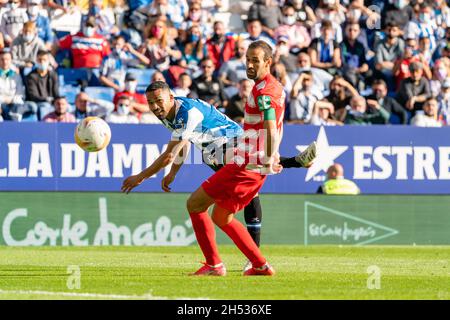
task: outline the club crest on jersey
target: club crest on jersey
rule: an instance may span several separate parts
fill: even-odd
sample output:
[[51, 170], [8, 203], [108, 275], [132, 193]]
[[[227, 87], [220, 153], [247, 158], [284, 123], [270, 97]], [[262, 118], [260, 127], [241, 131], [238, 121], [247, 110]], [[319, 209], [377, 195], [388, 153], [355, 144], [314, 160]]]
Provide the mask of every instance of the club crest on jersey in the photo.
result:
[[272, 97], [268, 96], [260, 95], [262, 96], [258, 96], [257, 101], [260, 112], [261, 111], [269, 109], [271, 105], [271, 98]]

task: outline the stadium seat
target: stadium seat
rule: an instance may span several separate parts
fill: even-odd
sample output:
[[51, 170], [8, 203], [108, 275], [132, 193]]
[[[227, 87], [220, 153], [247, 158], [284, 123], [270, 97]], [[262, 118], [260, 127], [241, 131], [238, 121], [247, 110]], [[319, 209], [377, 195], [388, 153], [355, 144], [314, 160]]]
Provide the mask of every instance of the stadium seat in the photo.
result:
[[99, 74], [99, 69], [93, 69], [81, 68], [77, 69], [71, 68], [58, 68], [58, 74], [63, 76], [65, 85], [80, 85], [80, 81], [85, 81], [87, 85], [92, 86], [96, 86], [100, 85]]
[[100, 99], [112, 102], [114, 97], [115, 93], [114, 89], [107, 87], [86, 87], [84, 91], [89, 95], [89, 97], [96, 99]]
[[136, 76], [138, 83], [137, 91], [141, 92], [145, 91], [146, 87], [149, 85], [152, 76], [155, 71], [155, 69], [144, 69], [130, 68], [126, 71], [133, 74]]
[[59, 91], [60, 95], [65, 96], [67, 100], [70, 105], [74, 105], [75, 103], [76, 96], [80, 91], [80, 87], [78, 86], [66, 85], [62, 85], [64, 86], [60, 86]]

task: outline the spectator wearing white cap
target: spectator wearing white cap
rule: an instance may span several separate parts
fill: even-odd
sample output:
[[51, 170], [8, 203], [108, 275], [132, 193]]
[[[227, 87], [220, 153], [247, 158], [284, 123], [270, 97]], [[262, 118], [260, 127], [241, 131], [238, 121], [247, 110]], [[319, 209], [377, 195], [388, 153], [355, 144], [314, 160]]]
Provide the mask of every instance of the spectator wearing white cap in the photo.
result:
[[24, 23], [28, 21], [27, 9], [20, 7], [21, 3], [21, 0], [9, 0], [8, 5], [9, 10], [4, 13], [1, 18], [0, 27], [0, 33], [3, 34], [4, 40], [6, 46], [10, 46], [15, 38], [19, 35], [22, 30]]
[[37, 32], [38, 37], [43, 41], [45, 45], [47, 50], [50, 50], [52, 47], [54, 39], [54, 36], [50, 25], [50, 21], [48, 17], [41, 14], [42, 6], [41, 7], [42, 0], [28, 0], [27, 7], [27, 11], [28, 19], [36, 24]]

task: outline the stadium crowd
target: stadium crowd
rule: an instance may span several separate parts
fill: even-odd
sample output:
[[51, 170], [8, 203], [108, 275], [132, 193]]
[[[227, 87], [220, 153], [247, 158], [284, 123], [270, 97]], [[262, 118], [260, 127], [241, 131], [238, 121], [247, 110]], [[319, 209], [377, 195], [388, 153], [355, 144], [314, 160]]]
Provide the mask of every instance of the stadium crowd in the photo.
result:
[[176, 95], [200, 98], [215, 106], [237, 122], [243, 122], [245, 102], [252, 89], [252, 82], [246, 78], [245, 51], [250, 42], [263, 39], [273, 47], [275, 57], [271, 72], [284, 86], [286, 97], [285, 121], [292, 124], [337, 125], [399, 124], [434, 127], [450, 124], [450, 10], [446, 0], [258, 0], [254, 1], [182, 0], [0, 0], [0, 121], [29, 121], [74, 122], [91, 115], [99, 116], [113, 123], [159, 123], [158, 119], [149, 111], [144, 93], [145, 88], [152, 80], [162, 80], [168, 83]]

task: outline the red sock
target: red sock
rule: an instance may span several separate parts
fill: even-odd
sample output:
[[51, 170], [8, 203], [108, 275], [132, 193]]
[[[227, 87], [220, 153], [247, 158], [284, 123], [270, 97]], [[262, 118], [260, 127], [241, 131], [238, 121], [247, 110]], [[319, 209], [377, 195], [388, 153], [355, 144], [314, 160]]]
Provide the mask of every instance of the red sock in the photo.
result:
[[190, 213], [190, 216], [195, 234], [199, 245], [205, 257], [207, 264], [213, 266], [221, 263], [222, 262], [219, 255], [215, 238], [215, 229], [214, 224], [207, 211], [199, 213]]
[[253, 240], [251, 236], [247, 230], [237, 219], [233, 218], [233, 220], [227, 225], [220, 227], [233, 241], [241, 251], [252, 263], [253, 267], [258, 268], [263, 266], [266, 262], [259, 249]]

